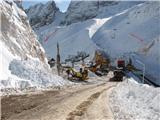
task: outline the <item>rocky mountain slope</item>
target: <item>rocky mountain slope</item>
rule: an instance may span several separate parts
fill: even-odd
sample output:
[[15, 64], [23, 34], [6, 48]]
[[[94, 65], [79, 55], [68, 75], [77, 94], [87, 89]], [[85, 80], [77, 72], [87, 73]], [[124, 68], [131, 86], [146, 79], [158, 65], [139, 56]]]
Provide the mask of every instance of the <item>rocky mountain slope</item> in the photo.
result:
[[26, 10], [25, 11], [28, 16], [31, 26], [36, 27], [38, 27], [46, 25], [52, 23], [54, 21], [56, 13], [60, 11], [59, 10], [56, 6], [55, 2], [54, 1], [50, 1], [45, 4], [40, 3], [33, 6], [32, 6]]
[[71, 1], [71, 2], [65, 15], [65, 19], [60, 23], [63, 24], [68, 25], [73, 23], [85, 21], [85, 20], [90, 19], [95, 17], [99, 14], [99, 10], [103, 8], [104, 7], [105, 7], [109, 6], [114, 5], [119, 3], [112, 1]]
[[1, 5], [0, 3], [1, 11], [1, 42], [6, 45], [8, 50], [14, 55], [20, 56], [20, 57], [24, 59], [28, 56], [37, 57], [39, 60], [44, 62], [45, 60], [45, 54], [43, 49], [37, 40], [37, 37], [31, 27], [28, 21], [27, 17], [25, 13], [22, 9], [18, 8], [14, 2], [2, 1]]
[[[69, 24], [80, 22], [97, 17], [99, 18], [103, 18], [108, 17], [133, 6], [134, 5], [141, 3], [142, 2], [130, 1], [132, 2], [126, 1], [121, 2], [119, 1], [71, 1], [71, 2], [66, 12], [64, 13], [60, 12], [56, 5], [54, 1], [50, 1], [45, 4], [40, 3], [32, 6], [29, 8], [25, 10], [26, 14], [27, 14], [30, 21], [31, 26], [33, 27], [33, 26], [37, 28], [44, 26], [48, 24], [54, 23], [56, 22], [57, 24], [57, 18], [61, 17], [58, 20], [58, 25], [71, 25]], [[112, 9], [110, 12], [110, 8]], [[119, 6], [118, 8], [116, 7]]]

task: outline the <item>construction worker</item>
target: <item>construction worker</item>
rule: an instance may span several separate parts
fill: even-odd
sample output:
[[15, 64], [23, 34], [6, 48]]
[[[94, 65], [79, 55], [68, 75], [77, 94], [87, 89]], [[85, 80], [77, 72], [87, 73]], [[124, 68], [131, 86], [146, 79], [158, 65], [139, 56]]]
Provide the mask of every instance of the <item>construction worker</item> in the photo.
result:
[[70, 71], [68, 68], [66, 71], [68, 79], [69, 79]]
[[82, 75], [83, 71], [82, 68], [80, 68], [80, 72]]

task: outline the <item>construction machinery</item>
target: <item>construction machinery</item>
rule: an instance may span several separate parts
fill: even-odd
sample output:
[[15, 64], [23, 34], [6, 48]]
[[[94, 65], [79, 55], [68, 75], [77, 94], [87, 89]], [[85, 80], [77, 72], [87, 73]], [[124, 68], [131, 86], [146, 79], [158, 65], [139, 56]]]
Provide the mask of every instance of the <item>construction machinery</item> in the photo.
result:
[[114, 81], [123, 81], [123, 76], [125, 76], [126, 71], [139, 71], [139, 70], [135, 68], [132, 64], [132, 60], [130, 58], [128, 64], [126, 64], [126, 61], [124, 59], [120, 58], [116, 61], [116, 67], [113, 71], [113, 75], [115, 75], [109, 80]]
[[108, 59], [110, 58], [105, 55], [104, 54], [102, 51], [95, 51], [95, 55], [94, 58], [91, 63], [93, 63], [88, 67], [85, 68], [89, 69], [92, 73], [93, 71], [96, 75], [101, 76], [108, 73], [109, 69], [108, 71], [110, 60]]
[[125, 74], [124, 75], [125, 67], [125, 60], [121, 59], [118, 59], [117, 61], [117, 65], [113, 72], [113, 76], [114, 75], [110, 80], [111, 81], [123, 81], [123, 77]]
[[79, 69], [81, 70], [77, 71], [74, 69], [72, 68], [74, 67], [68, 67], [66, 70], [67, 76], [68, 74], [68, 79], [71, 80], [83, 80], [83, 81], [88, 79], [88, 70], [94, 73], [99, 76], [106, 75], [108, 73], [109, 69], [109, 65], [110, 61], [109, 61], [108, 57], [105, 56], [103, 52], [99, 51], [97, 51], [96, 50], [95, 55], [89, 66], [83, 65], [82, 65], [83, 67]]
[[88, 71], [89, 70], [85, 69], [83, 71], [81, 67], [79, 72], [78, 72], [71, 67], [70, 67], [66, 70], [67, 76], [68, 74], [68, 79], [71, 80], [87, 80], [88, 78]]

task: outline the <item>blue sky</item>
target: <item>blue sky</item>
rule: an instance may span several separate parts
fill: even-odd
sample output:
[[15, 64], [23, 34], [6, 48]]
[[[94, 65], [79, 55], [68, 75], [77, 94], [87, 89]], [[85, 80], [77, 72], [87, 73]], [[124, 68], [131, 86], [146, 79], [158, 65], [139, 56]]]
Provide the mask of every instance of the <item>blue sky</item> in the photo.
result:
[[[60, 10], [60, 11], [65, 12], [67, 9], [69, 5], [70, 1], [71, 0], [53, 0], [55, 1], [57, 6]], [[28, 8], [28, 7], [36, 4], [40, 2], [43, 3], [45, 3], [49, 1], [50, 0], [24, 0], [23, 2], [23, 6], [24, 8]]]

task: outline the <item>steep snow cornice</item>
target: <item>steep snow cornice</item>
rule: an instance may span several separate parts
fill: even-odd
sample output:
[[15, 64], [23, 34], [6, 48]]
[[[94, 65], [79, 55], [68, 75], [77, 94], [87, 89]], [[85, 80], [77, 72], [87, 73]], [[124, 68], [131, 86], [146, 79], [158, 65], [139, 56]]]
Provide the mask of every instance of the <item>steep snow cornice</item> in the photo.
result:
[[50, 1], [45, 4], [40, 3], [30, 7], [31, 8], [26, 9], [25, 11], [28, 16], [31, 26], [34, 28], [37, 27], [35, 28], [39, 27], [49, 24], [53, 22], [55, 17], [55, 13], [59, 11], [59, 8], [57, 8], [55, 3], [54, 1]]

